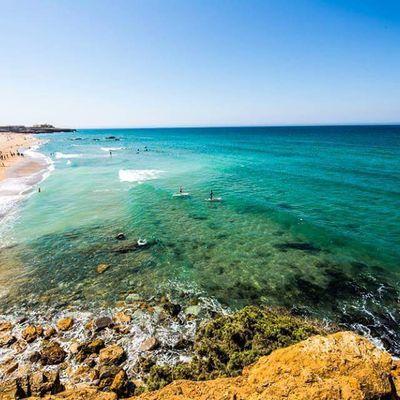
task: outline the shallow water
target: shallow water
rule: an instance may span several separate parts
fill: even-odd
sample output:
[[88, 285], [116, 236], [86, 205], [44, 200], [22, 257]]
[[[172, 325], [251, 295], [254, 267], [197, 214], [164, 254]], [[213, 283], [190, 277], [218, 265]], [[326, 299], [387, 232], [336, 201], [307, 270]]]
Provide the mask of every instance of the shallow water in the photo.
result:
[[[40, 148], [45, 155], [53, 155], [55, 169], [41, 185], [42, 191], [28, 198], [1, 230], [0, 270], [9, 272], [0, 281], [4, 294], [1, 303], [2, 312], [72, 304], [81, 309], [112, 306], [132, 291], [148, 297], [165, 293], [182, 302], [187, 301], [187, 293], [204, 296], [231, 308], [252, 304], [284, 305], [299, 312], [349, 325], [379, 338], [395, 353], [400, 354], [399, 310], [400, 202], [400, 127], [366, 127], [242, 128], [115, 130], [83, 130], [73, 134], [42, 135], [50, 141]], [[191, 198], [172, 198], [181, 184], [191, 194]], [[223, 198], [221, 203], [206, 203], [210, 189]], [[131, 249], [138, 238], [147, 238], [149, 248]], [[104, 274], [98, 275], [95, 270], [101, 262], [111, 266]], [[117, 232], [124, 232], [127, 238], [124, 242], [114, 239]], [[119, 140], [105, 139], [113, 135]]]

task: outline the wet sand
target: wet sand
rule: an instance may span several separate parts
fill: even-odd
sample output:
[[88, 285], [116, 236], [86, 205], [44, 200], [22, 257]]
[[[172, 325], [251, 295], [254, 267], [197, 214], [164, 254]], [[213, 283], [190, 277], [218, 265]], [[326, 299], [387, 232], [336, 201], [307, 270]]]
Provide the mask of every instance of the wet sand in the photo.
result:
[[42, 168], [42, 164], [25, 156], [24, 155], [26, 150], [30, 149], [31, 147], [40, 143], [40, 140], [31, 135], [12, 133], [0, 133], [0, 181], [1, 181], [10, 177], [19, 177], [32, 174], [38, 171]]

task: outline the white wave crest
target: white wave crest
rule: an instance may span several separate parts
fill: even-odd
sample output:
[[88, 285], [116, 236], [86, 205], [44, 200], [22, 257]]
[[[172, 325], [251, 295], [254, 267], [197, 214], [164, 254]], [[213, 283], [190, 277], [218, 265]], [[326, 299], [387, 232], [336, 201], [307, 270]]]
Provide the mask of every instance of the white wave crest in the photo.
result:
[[164, 171], [151, 169], [145, 170], [147, 169], [141, 170], [125, 170], [121, 169], [120, 171], [119, 169], [119, 177], [120, 181], [141, 183], [145, 181], [157, 179]]
[[101, 147], [101, 150], [106, 152], [113, 151], [122, 150], [126, 148], [123, 147]]
[[78, 158], [82, 158], [83, 156], [83, 154], [65, 154], [60, 152], [56, 152], [55, 154], [55, 158], [58, 159], [65, 159]]

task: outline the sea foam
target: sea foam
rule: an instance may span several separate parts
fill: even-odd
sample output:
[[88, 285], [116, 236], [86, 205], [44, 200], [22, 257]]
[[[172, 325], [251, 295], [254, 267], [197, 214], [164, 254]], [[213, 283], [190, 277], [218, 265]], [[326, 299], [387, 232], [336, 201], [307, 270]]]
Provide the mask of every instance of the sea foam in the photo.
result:
[[126, 148], [123, 147], [101, 147], [101, 150], [106, 152], [113, 151], [122, 150]]
[[120, 171], [119, 169], [119, 177], [120, 181], [127, 182], [143, 183], [145, 181], [157, 179], [164, 171], [152, 169], [134, 170], [125, 170], [121, 169]]
[[55, 158], [58, 159], [65, 159], [78, 158], [82, 158], [83, 156], [83, 154], [67, 154], [59, 152], [56, 152], [55, 154]]

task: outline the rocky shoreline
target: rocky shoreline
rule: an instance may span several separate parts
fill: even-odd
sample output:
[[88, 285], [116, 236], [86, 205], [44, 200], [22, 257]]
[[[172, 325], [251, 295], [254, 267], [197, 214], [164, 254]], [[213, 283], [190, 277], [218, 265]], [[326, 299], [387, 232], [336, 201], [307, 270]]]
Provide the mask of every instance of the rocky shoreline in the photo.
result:
[[8, 133], [31, 134], [50, 133], [71, 132], [75, 132], [77, 129], [65, 128], [57, 128], [52, 125], [48, 124], [41, 124], [39, 125], [30, 126], [16, 125], [4, 126], [0, 126], [0, 133], [4, 132]]
[[90, 387], [97, 391], [115, 394], [120, 399], [161, 388], [177, 379], [187, 379], [200, 380], [239, 375], [243, 367], [274, 350], [300, 341], [318, 333], [326, 333], [327, 329], [315, 322], [292, 316], [285, 311], [247, 307], [237, 313], [216, 315], [201, 304], [194, 304], [185, 308], [164, 298], [146, 302], [132, 296], [130, 305], [115, 311], [112, 315], [107, 311], [102, 314], [67, 312], [61, 317], [42, 319], [32, 316], [11, 320], [3, 319], [0, 323], [0, 399], [17, 399], [32, 396], [40, 397], [68, 390]]

